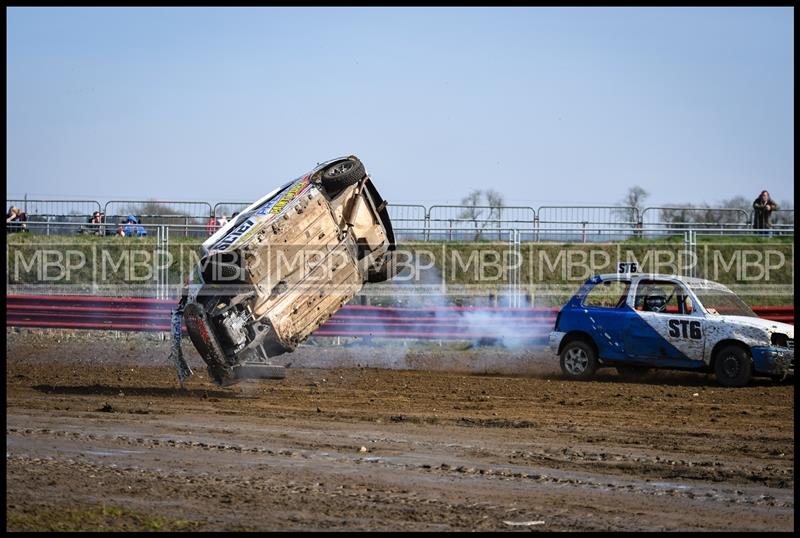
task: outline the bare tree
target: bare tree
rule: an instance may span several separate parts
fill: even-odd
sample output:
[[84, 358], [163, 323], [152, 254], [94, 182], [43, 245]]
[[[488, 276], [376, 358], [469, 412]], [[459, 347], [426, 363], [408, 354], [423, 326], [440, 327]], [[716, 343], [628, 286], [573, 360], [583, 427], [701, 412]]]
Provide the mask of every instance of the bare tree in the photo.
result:
[[126, 214], [132, 214], [147, 224], [200, 225], [205, 224], [206, 220], [198, 216], [189, 216], [186, 211], [180, 211], [164, 203], [153, 200], [149, 200], [139, 204], [132, 204], [125, 206], [120, 209], [123, 219]]
[[748, 225], [750, 203], [744, 196], [736, 196], [722, 201], [717, 204], [711, 205], [705, 202], [698, 205], [689, 203], [673, 204], [676, 208], [672, 209], [661, 209], [660, 214], [661, 222], [670, 225], [675, 228], [685, 228], [689, 223], [703, 227], [711, 227], [724, 224], [737, 225]]
[[752, 201], [749, 201], [746, 197], [739, 195], [721, 202], [719, 207], [729, 209], [734, 209], [739, 211], [719, 211], [714, 215], [717, 219], [709, 221], [731, 224], [734, 223], [745, 225], [749, 224], [749, 216], [752, 209]]
[[666, 224], [670, 227], [682, 228], [680, 226], [673, 226], [678, 225], [687, 224], [691, 222], [693, 218], [692, 212], [696, 209], [694, 205], [688, 203], [686, 204], [676, 204], [677, 207], [660, 209], [660, 222]]
[[499, 211], [505, 204], [503, 195], [493, 190], [488, 190], [485, 192], [485, 196], [487, 204], [491, 209], [493, 211]]
[[489, 215], [484, 227], [492, 220], [496, 221], [498, 234], [498, 239], [500, 238], [502, 225], [502, 211], [505, 204], [503, 195], [493, 190], [487, 190], [485, 193], [486, 202], [489, 207]]
[[789, 201], [789, 202], [780, 202], [777, 210], [773, 212], [772, 219], [772, 224], [777, 224], [794, 225], [794, 219], [793, 202]]
[[646, 198], [649, 197], [649, 193], [641, 187], [637, 185], [629, 188], [627, 193], [622, 199], [618, 201], [617, 205], [622, 207], [616, 211], [623, 221], [627, 223], [637, 223], [637, 215]]
[[474, 222], [475, 230], [475, 240], [480, 239], [483, 232], [491, 222], [496, 223], [498, 230], [501, 226], [502, 209], [505, 205], [504, 199], [503, 195], [493, 190], [482, 191], [480, 190], [475, 190], [461, 200], [463, 208], [458, 217], [459, 220], [469, 220]]
[[476, 220], [481, 212], [479, 207], [481, 202], [482, 192], [479, 190], [475, 190], [461, 200], [461, 204], [464, 208], [458, 216], [459, 219], [472, 220]]

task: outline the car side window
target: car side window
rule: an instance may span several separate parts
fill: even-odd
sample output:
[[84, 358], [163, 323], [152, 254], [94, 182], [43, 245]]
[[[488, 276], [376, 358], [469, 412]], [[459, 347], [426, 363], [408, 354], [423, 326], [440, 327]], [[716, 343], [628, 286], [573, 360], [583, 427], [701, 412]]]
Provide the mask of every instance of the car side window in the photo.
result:
[[685, 287], [680, 284], [668, 281], [648, 280], [642, 280], [638, 284], [634, 301], [636, 311], [654, 312], [664, 314], [682, 314], [689, 315], [694, 311], [693, 302]]
[[616, 280], [609, 280], [596, 285], [588, 292], [583, 301], [583, 306], [605, 308], [618, 308], [622, 306], [626, 303], [628, 292], [630, 285], [630, 281]]

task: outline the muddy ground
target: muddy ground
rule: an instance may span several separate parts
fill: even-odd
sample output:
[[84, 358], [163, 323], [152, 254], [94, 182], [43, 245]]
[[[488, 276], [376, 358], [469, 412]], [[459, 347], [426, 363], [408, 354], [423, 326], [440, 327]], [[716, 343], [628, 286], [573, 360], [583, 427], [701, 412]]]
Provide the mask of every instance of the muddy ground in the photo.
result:
[[7, 396], [6, 530], [536, 530], [792, 530], [794, 523], [794, 386], [757, 380], [742, 389], [723, 389], [701, 374], [666, 373], [638, 383], [622, 383], [611, 369], [590, 383], [561, 380], [554, 358], [544, 350], [456, 349], [431, 345], [411, 349], [396, 345], [304, 346], [285, 360], [293, 363], [285, 380], [250, 382], [223, 390], [209, 382], [198, 355], [185, 346], [195, 374], [182, 390], [167, 359], [168, 343], [153, 337], [50, 331], [7, 331]]

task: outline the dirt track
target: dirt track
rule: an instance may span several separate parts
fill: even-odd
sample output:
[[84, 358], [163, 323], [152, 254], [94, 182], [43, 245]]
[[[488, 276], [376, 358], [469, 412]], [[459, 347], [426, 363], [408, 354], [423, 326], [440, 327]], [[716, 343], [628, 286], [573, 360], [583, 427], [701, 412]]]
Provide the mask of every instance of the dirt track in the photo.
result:
[[[354, 365], [381, 363], [388, 353], [379, 349], [349, 350], [307, 347], [297, 354], [285, 381], [250, 382], [223, 390], [209, 383], [198, 356], [188, 356], [196, 374], [182, 391], [166, 360], [168, 344], [153, 339], [69, 338], [56, 334], [7, 332], [7, 530], [191, 529], [214, 530], [792, 530], [794, 523], [794, 386], [757, 380], [744, 389], [721, 389], [699, 374], [664, 374], [644, 383], [621, 383], [612, 371], [593, 382], [579, 383], [560, 380], [552, 358], [546, 352], [531, 356], [483, 350], [405, 354], [403, 364], [435, 365], [435, 372], [363, 368]], [[472, 366], [490, 356], [494, 366], [505, 360], [525, 365], [525, 375], [476, 375]], [[332, 369], [299, 367], [327, 361], [352, 367]]]

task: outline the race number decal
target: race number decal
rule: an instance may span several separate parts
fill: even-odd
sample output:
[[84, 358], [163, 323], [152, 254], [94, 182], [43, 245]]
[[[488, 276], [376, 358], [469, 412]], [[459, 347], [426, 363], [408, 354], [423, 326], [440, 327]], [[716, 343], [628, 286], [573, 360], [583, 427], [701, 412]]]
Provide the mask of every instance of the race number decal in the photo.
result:
[[682, 319], [671, 319], [668, 321], [669, 331], [669, 336], [675, 338], [680, 338], [698, 340], [702, 338], [701, 325], [699, 321]]

